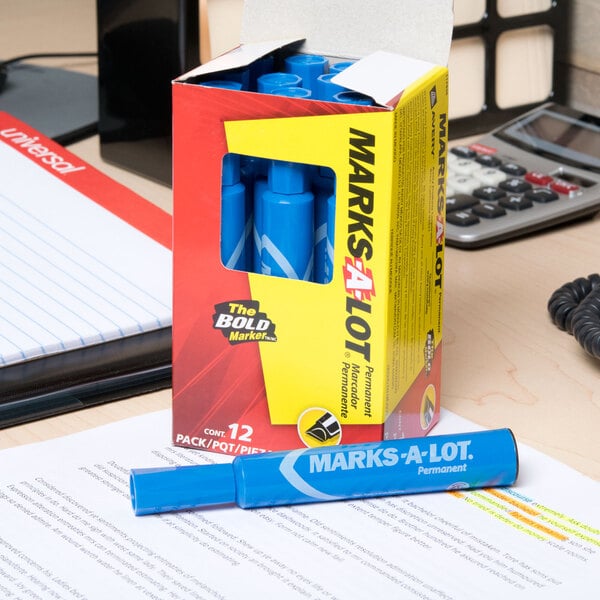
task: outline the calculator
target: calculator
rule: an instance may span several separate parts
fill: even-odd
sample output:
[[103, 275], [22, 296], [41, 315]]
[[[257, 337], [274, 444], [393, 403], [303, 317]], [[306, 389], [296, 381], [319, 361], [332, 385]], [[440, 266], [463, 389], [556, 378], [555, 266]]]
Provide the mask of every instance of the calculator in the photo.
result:
[[600, 118], [553, 103], [548, 103], [516, 118], [469, 145], [455, 146], [448, 152], [448, 169], [446, 203], [446, 245], [463, 248], [478, 248], [502, 242], [552, 226], [593, 214], [600, 210]]

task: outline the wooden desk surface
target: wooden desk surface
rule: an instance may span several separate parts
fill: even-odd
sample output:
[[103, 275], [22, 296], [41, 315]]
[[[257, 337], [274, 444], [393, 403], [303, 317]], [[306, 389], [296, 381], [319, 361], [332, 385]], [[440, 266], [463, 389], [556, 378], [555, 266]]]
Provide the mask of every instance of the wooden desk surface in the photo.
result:
[[[550, 293], [564, 283], [600, 270], [600, 217], [513, 242], [478, 251], [446, 249], [442, 398], [442, 406], [487, 427], [511, 427], [519, 441], [537, 448], [600, 481], [600, 361], [589, 358], [572, 338], [552, 325], [545, 309]], [[51, 438], [142, 413], [170, 407], [170, 389], [160, 392], [105, 405], [0, 431], [0, 448]], [[172, 206], [171, 189], [101, 161], [99, 154], [98, 137], [94, 137], [72, 145], [69, 149], [114, 178], [169, 211]]]

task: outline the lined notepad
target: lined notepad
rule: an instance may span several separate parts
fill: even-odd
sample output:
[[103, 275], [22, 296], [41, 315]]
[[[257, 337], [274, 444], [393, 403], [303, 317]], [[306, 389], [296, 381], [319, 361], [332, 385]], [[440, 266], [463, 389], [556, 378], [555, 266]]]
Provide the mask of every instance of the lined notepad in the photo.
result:
[[34, 157], [16, 150], [10, 140], [0, 138], [0, 367], [52, 354], [109, 341], [170, 326], [171, 322], [171, 251], [64, 181], [70, 176], [52, 172], [35, 164]]

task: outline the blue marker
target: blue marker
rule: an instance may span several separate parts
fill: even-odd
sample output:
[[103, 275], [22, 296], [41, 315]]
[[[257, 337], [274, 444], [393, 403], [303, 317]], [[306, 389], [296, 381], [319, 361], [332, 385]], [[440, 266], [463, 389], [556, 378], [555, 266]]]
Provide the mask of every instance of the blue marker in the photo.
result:
[[325, 267], [325, 282], [329, 282], [333, 279], [334, 259], [335, 227], [336, 200], [334, 192], [327, 200], [327, 229]]
[[296, 74], [302, 78], [302, 87], [313, 90], [316, 86], [317, 78], [328, 71], [328, 61], [325, 57], [317, 55], [299, 54], [295, 54], [285, 58], [285, 72]]
[[356, 62], [354, 61], [342, 61], [330, 65], [329, 69], [330, 73], [336, 74], [344, 70]]
[[261, 273], [261, 259], [262, 213], [262, 204], [261, 199], [264, 192], [267, 188], [267, 175], [269, 160], [251, 156], [242, 156], [241, 165], [241, 179], [246, 188], [247, 208], [247, 216], [251, 215], [251, 232], [249, 236], [248, 263], [248, 270], [254, 272]]
[[314, 281], [320, 283], [328, 283], [331, 279], [330, 275], [332, 271], [327, 272], [328, 236], [329, 227], [331, 218], [335, 219], [335, 213], [331, 214], [329, 205], [333, 198], [334, 208], [335, 206], [335, 177], [333, 171], [326, 167], [318, 167], [313, 177], [313, 187], [315, 191], [315, 231], [314, 242], [315, 246], [314, 257]]
[[297, 98], [310, 98], [312, 95], [311, 90], [305, 88], [299, 87], [292, 87], [280, 86], [272, 89], [270, 93], [273, 95], [277, 95], [290, 97]]
[[340, 92], [334, 95], [334, 100], [337, 102], [349, 104], [362, 105], [370, 106], [374, 104], [373, 99], [363, 94], [353, 91], [343, 91], [345, 92]]
[[254, 194], [254, 201], [253, 205], [254, 209], [253, 232], [252, 231], [253, 243], [253, 271], [257, 273], [262, 273], [263, 269], [262, 264], [262, 249], [263, 219], [264, 203], [263, 199], [264, 193], [268, 188], [268, 184], [266, 175], [258, 174], [255, 179], [253, 188]]
[[135, 514], [140, 515], [234, 503], [243, 508], [251, 508], [430, 492], [511, 485], [516, 481], [518, 472], [518, 454], [515, 440], [509, 428], [479, 432], [326, 447], [237, 456], [232, 463], [147, 469], [133, 469], [130, 473], [130, 495]]
[[247, 215], [246, 187], [240, 180], [240, 156], [232, 153], [223, 156], [223, 162], [221, 198], [221, 258], [225, 267], [232, 269], [246, 271], [248, 267], [247, 254], [247, 238], [250, 233], [250, 228]]
[[246, 67], [243, 67], [238, 69], [234, 69], [222, 72], [223, 79], [239, 82], [241, 85], [241, 89], [246, 90], [250, 90], [250, 82], [251, 76], [250, 69]]
[[302, 87], [302, 80], [300, 76], [291, 73], [274, 72], [270, 73], [267, 73], [257, 78], [257, 91], [261, 93], [272, 93], [273, 89], [281, 86], [288, 87]]
[[249, 85], [251, 91], [257, 91], [257, 82], [259, 77], [273, 71], [274, 67], [274, 55], [268, 55], [259, 59], [250, 65], [249, 69], [250, 71], [250, 81]]
[[268, 189], [263, 193], [261, 250], [262, 273], [290, 279], [311, 280], [313, 267], [314, 219], [314, 195], [309, 189], [306, 165], [284, 161], [274, 160], [269, 164]]
[[317, 79], [315, 86], [315, 95], [319, 100], [333, 101], [335, 94], [345, 91], [349, 89], [332, 82], [331, 79], [337, 74], [329, 72], [329, 73], [320, 75]]

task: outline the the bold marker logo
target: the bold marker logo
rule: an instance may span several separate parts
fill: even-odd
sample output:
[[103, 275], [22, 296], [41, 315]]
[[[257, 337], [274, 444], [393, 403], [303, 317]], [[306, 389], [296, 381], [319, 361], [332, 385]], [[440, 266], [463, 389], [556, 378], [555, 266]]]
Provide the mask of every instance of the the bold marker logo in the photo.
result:
[[228, 341], [233, 345], [245, 342], [277, 341], [275, 333], [275, 324], [267, 317], [266, 313], [260, 312], [258, 301], [250, 300], [239, 300], [226, 302], [215, 305], [215, 312], [213, 316], [213, 327], [221, 331]]

